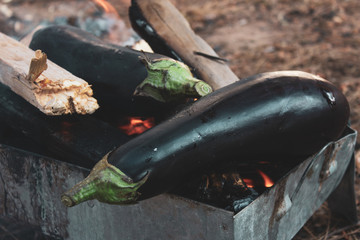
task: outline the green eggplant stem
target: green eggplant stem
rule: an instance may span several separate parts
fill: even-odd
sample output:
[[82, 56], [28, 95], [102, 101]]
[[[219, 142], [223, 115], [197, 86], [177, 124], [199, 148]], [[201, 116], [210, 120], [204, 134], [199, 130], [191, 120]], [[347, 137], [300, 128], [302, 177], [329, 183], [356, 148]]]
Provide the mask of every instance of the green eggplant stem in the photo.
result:
[[136, 191], [146, 182], [148, 175], [147, 175], [138, 182], [134, 183], [132, 179], [124, 174], [124, 173], [114, 166], [108, 163], [108, 154], [103, 157], [101, 161], [96, 164], [90, 173], [85, 179], [63, 194], [61, 198], [62, 203], [67, 207], [71, 207], [88, 200], [96, 199], [101, 202], [112, 204], [127, 204], [136, 203], [137, 199], [140, 195], [140, 193]]
[[159, 101], [163, 102], [178, 101], [190, 97], [197, 98], [205, 96], [213, 91], [210, 85], [201, 80], [194, 78], [188, 66], [181, 62], [172, 59], [164, 58], [153, 60], [143, 58], [142, 60], [146, 67], [148, 74], [145, 80], [140, 84], [139, 84], [135, 90], [134, 95], [141, 96], [151, 97]]

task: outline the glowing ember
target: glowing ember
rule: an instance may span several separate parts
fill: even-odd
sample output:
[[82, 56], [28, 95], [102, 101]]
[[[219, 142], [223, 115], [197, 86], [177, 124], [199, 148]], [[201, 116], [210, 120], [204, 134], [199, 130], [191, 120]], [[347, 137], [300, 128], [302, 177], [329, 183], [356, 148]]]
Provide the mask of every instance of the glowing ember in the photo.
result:
[[263, 177], [265, 187], [269, 188], [269, 187], [273, 186], [274, 182], [263, 172], [259, 170], [256, 171], [261, 175], [262, 179]]
[[120, 126], [118, 128], [120, 129], [126, 134], [130, 136], [132, 135], [136, 135], [140, 134], [149, 129], [155, 125], [155, 121], [153, 117], [146, 119], [145, 119], [138, 117], [129, 117], [128, 119], [128, 123]]
[[254, 184], [255, 185], [253, 180], [252, 179], [248, 179], [244, 178], [245, 179], [242, 179], [244, 183], [245, 181], [245, 185], [246, 184], [248, 188], [254, 188]]
[[116, 10], [110, 3], [105, 0], [94, 0], [94, 2], [100, 6], [106, 13], [115, 14], [113, 15], [118, 15], [117, 11]]

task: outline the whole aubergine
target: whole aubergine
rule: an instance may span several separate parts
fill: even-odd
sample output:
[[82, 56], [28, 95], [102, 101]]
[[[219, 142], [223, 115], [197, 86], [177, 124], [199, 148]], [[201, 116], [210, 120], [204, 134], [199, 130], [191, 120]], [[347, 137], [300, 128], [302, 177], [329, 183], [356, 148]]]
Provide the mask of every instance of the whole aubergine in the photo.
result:
[[98, 100], [101, 110], [105, 108], [112, 112], [121, 113], [125, 115], [149, 115], [154, 117], [171, 112], [176, 106], [181, 105], [187, 97], [200, 97], [212, 92], [211, 87], [204, 82], [193, 77], [191, 71], [186, 65], [162, 55], [138, 51], [105, 42], [91, 34], [78, 28], [67, 26], [51, 26], [37, 31], [33, 37], [29, 47], [36, 50], [40, 49], [47, 54], [48, 58], [62, 67], [91, 84], [94, 91], [94, 97]]
[[319, 151], [325, 144], [338, 138], [342, 133], [347, 124], [349, 116], [349, 105], [344, 95], [331, 83], [314, 75], [297, 71], [285, 71], [260, 74], [237, 82], [214, 92], [202, 98], [186, 109], [180, 112], [171, 119], [160, 124], [123, 145], [106, 156], [97, 164], [87, 178], [63, 195], [62, 200], [65, 205], [72, 206], [89, 199], [96, 199], [100, 201], [115, 204], [131, 203], [154, 196], [167, 191], [188, 179], [192, 174], [201, 172], [204, 168], [213, 167], [218, 167], [229, 159], [242, 161], [256, 157], [287, 156], [306, 157]]

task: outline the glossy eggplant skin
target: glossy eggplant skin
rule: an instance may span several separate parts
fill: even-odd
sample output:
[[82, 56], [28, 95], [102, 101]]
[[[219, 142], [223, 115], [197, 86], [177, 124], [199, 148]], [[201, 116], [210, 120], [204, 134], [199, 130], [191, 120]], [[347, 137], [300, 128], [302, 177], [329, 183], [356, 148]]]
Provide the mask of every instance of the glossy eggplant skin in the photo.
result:
[[[112, 111], [120, 111], [125, 114], [142, 115], [156, 114], [156, 112], [168, 111], [173, 106], [169, 104], [160, 103], [152, 99], [143, 97], [134, 97], [133, 94], [136, 88], [147, 76], [147, 70], [140, 58], [145, 56], [143, 52], [133, 50], [127, 47], [118, 46], [105, 42], [91, 34], [78, 28], [67, 26], [52, 26], [39, 30], [35, 33], [29, 46], [33, 50], [40, 49], [47, 54], [48, 58], [60, 66], [91, 84], [94, 91], [94, 96], [98, 101], [101, 109], [106, 108], [112, 109]], [[166, 56], [150, 53], [146, 53], [146, 58], [150, 59], [156, 59], [163, 58]]]
[[295, 156], [308, 156], [317, 152], [327, 143], [338, 138], [346, 127], [349, 116], [349, 105], [345, 97], [333, 84], [311, 74], [297, 71], [285, 71], [260, 74], [240, 81], [219, 90], [197, 101], [191, 106], [177, 114], [171, 119], [160, 124], [118, 148], [108, 158], [109, 163], [115, 166], [136, 182], [148, 174], [148, 178], [144, 185], [138, 190], [141, 194], [140, 199], [145, 199], [169, 190], [183, 181], [189, 176], [210, 166], [214, 168], [229, 160], [245, 161], [252, 158], [278, 156]]
[[132, 28], [150, 45], [152, 49], [156, 52], [180, 61], [183, 61], [177, 53], [167, 44], [165, 40], [158, 35], [155, 29], [154, 30], [143, 15], [141, 10], [136, 1], [132, 0], [129, 9], [129, 17]]

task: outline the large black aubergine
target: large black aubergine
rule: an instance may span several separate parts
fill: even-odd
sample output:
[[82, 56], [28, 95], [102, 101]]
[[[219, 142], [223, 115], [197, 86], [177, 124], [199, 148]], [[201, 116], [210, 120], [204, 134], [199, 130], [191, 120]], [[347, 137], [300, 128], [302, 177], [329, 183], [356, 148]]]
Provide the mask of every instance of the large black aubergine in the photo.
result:
[[[51, 26], [39, 30], [35, 33], [29, 46], [33, 50], [40, 49], [47, 54], [48, 58], [60, 66], [91, 84], [94, 91], [94, 96], [98, 101], [101, 108], [107, 108], [127, 114], [153, 115], [157, 113], [161, 114], [174, 106], [167, 104], [161, 103], [149, 98], [139, 97], [134, 97], [133, 94], [136, 88], [147, 76], [147, 72], [146, 67], [139, 57], [144, 57], [144, 53], [125, 47], [115, 45], [105, 42], [91, 34], [78, 28], [67, 26]], [[146, 58], [152, 60], [166, 57], [158, 54], [146, 53]]]
[[297, 71], [286, 71], [260, 74], [243, 80], [216, 91], [208, 96], [201, 99], [194, 104], [171, 119], [155, 127], [115, 150], [108, 158], [109, 163], [117, 167], [137, 183], [148, 173], [148, 179], [140, 188], [141, 198], [146, 198], [168, 190], [175, 185], [188, 174], [211, 165], [220, 163], [229, 159], [245, 160], [249, 157], [278, 155], [287, 156], [308, 156], [317, 152], [327, 143], [336, 139], [340, 136], [347, 124], [349, 116], [349, 105], [344, 95], [331, 83], [311, 74]]
[[333, 84], [314, 75], [297, 71], [285, 71], [260, 74], [240, 81], [218, 90], [199, 100], [170, 119], [145, 132], [116, 149], [97, 164], [87, 178], [63, 195], [62, 202], [69, 207], [86, 200], [95, 198], [103, 202], [119, 204], [129, 203], [148, 198], [167, 191], [187, 180], [194, 174], [198, 174], [205, 169], [218, 168], [228, 160], [247, 161], [251, 159], [261, 159], [265, 156], [267, 160], [275, 156], [287, 156], [289, 160], [313, 154], [320, 150], [326, 143], [335, 140], [341, 135], [347, 124], [349, 116], [349, 105], [344, 95]]

